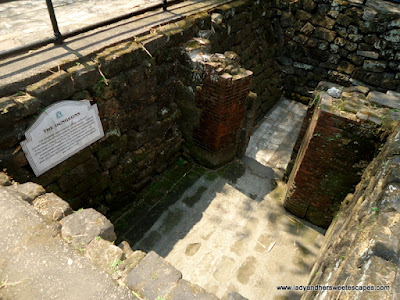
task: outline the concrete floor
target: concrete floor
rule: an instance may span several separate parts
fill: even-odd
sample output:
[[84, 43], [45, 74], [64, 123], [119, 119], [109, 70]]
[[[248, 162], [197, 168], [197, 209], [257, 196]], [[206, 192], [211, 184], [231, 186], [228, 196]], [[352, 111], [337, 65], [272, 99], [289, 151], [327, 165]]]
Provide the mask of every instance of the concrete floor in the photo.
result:
[[[45, 38], [52, 37], [53, 33], [49, 16], [45, 0], [23, 0], [21, 1], [13, 1], [0, 4], [0, 12], [1, 16], [0, 29], [0, 51], [19, 46]], [[121, 0], [53, 0], [53, 4], [56, 16], [61, 33], [65, 33], [94, 23], [137, 10], [149, 5], [159, 4], [162, 0], [137, 0], [133, 1]]]
[[270, 299], [300, 299], [301, 293], [278, 292], [276, 285], [295, 285], [306, 284], [308, 276], [323, 239], [322, 231], [298, 219], [283, 209], [282, 204], [285, 185], [279, 180], [287, 166], [301, 123], [306, 111], [306, 106], [289, 100], [281, 100], [253, 134], [245, 157], [240, 161], [235, 162], [234, 176], [229, 180], [219, 177], [203, 177], [184, 193], [182, 197], [164, 213], [134, 248], [149, 251], [153, 249], [182, 272], [183, 278], [197, 284], [221, 298], [229, 291], [236, 291], [251, 300]]

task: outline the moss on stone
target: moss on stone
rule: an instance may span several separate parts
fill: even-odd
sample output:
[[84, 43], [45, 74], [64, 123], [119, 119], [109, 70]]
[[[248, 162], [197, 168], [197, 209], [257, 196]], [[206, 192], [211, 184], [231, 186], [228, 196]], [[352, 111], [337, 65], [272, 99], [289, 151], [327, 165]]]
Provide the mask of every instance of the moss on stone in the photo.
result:
[[200, 187], [199, 187], [195, 194], [191, 196], [187, 197], [183, 200], [184, 203], [190, 207], [193, 207], [201, 198], [204, 193], [207, 189], [207, 187], [202, 186]]
[[242, 163], [238, 160], [236, 160], [232, 162], [223, 167], [217, 171], [217, 174], [222, 177], [234, 183], [236, 183], [238, 179], [244, 175], [246, 168], [243, 163]]
[[215, 172], [211, 172], [213, 171], [209, 172], [205, 175], [205, 179], [209, 181], [213, 181], [215, 180], [220, 176]]
[[184, 212], [180, 209], [177, 209], [173, 210], [169, 210], [167, 215], [161, 227], [160, 228], [160, 232], [163, 234], [170, 232], [180, 221], [184, 215]]

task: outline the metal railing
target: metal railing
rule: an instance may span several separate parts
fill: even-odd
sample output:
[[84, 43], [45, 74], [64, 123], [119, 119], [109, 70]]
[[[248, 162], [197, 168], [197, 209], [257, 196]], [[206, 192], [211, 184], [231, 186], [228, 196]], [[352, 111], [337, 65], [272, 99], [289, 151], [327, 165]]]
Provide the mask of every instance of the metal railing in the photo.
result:
[[0, 59], [2, 59], [16, 55], [34, 49], [53, 43], [56, 44], [61, 44], [66, 39], [89, 31], [97, 28], [115, 23], [120, 21], [126, 19], [151, 11], [159, 9], [167, 10], [168, 6], [185, 1], [183, 0], [160, 0], [160, 3], [158, 4], [141, 9], [122, 15], [86, 26], [69, 32], [64, 34], [60, 32], [52, 0], [46, 0], [47, 9], [49, 14], [52, 26], [54, 36], [49, 38], [43, 39], [17, 47], [6, 50], [0, 52]]

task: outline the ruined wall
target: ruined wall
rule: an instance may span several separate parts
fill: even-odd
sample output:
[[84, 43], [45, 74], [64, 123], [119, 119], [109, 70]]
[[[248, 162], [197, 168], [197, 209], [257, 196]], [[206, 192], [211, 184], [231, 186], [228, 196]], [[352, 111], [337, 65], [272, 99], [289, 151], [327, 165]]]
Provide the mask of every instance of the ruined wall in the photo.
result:
[[221, 19], [216, 19], [213, 25], [213, 29], [217, 34], [211, 37], [213, 52], [220, 52], [227, 49], [234, 51], [239, 54], [241, 66], [253, 72], [253, 78], [250, 90], [257, 94], [257, 102], [255, 107], [256, 115], [256, 120], [260, 120], [271, 107], [275, 104], [282, 94], [282, 86], [280, 66], [275, 58], [278, 54], [277, 48], [275, 44], [275, 35], [271, 20], [271, 15], [273, 15], [272, 1], [251, 1], [246, 0], [240, 1], [241, 5], [231, 9], [226, 9], [228, 6], [222, 6], [220, 10], [214, 11], [222, 15]]
[[287, 96], [304, 100], [310, 96], [309, 91], [316, 87], [320, 79], [347, 85], [361, 81], [379, 90], [400, 90], [399, 62], [400, 58], [400, 32], [399, 11], [398, 7], [392, 12], [385, 10], [384, 6], [397, 5], [385, 1], [380, 10], [375, 9], [381, 1], [372, 2], [366, 6], [350, 1], [328, 0], [301, 0], [297, 1], [275, 0], [271, 12], [271, 21], [278, 44], [277, 58], [281, 66], [284, 89]]
[[[288, 189], [284, 205], [290, 212], [319, 226], [328, 227], [346, 194], [354, 190], [355, 185], [359, 182], [361, 174], [367, 163], [371, 161], [384, 141], [388, 133], [392, 131], [400, 119], [400, 115], [398, 110], [400, 94], [390, 90], [385, 94], [380, 92], [372, 91], [365, 87], [361, 86], [344, 87], [330, 82], [321, 82], [317, 88], [313, 105], [314, 112], [311, 120], [303, 122], [309, 124], [306, 132], [303, 124], [303, 132], [300, 138], [302, 143], [297, 155], [288, 183]], [[336, 96], [333, 91], [337, 92]]]
[[331, 291], [309, 292], [304, 295], [302, 299], [326, 299], [327, 294], [336, 299], [396, 299], [400, 292], [399, 253], [400, 249], [399, 236], [400, 232], [399, 185], [400, 179], [399, 175], [400, 165], [399, 155], [400, 151], [400, 128], [398, 127], [390, 137], [380, 153], [364, 171], [361, 182], [357, 186], [354, 194], [349, 194], [344, 201], [340, 210], [326, 234], [325, 242], [321, 249], [310, 276], [309, 284], [316, 285], [389, 285], [392, 290], [379, 292], [375, 291], [369, 292], [354, 291], [348, 292]]
[[[243, 56], [243, 62], [255, 69], [261, 61], [263, 68], [255, 70], [256, 87], [260, 86], [260, 78], [267, 76], [278, 67], [271, 58], [264, 61], [267, 52], [272, 58], [274, 48], [261, 38], [271, 31], [265, 17], [266, 5], [249, 1], [237, 1], [223, 6], [212, 12], [206, 12], [154, 29], [142, 36], [109, 48], [91, 57], [86, 57], [76, 62], [68, 62], [50, 76], [29, 86], [23, 87], [14, 94], [0, 99], [0, 165], [19, 182], [33, 181], [45, 186], [48, 191], [54, 192], [68, 201], [73, 208], [94, 207], [104, 213], [126, 202], [135, 199], [135, 194], [148, 184], [182, 153], [182, 132], [193, 130], [200, 112], [194, 101], [195, 92], [192, 87], [196, 81], [196, 73], [187, 61], [187, 57], [181, 46], [190, 39], [205, 32], [211, 32], [210, 39], [218, 51], [241, 50], [252, 57]], [[105, 133], [105, 137], [39, 177], [35, 177], [19, 144], [24, 138], [24, 133], [45, 107], [57, 101], [88, 99], [97, 104]], [[270, 108], [281, 94], [277, 87], [274, 95], [260, 93]], [[259, 116], [268, 108], [257, 105]], [[216, 12], [223, 18], [212, 19], [211, 15]], [[242, 36], [260, 41], [255, 44]], [[185, 135], [185, 143], [192, 142]], [[148, 205], [153, 208], [154, 203]]]

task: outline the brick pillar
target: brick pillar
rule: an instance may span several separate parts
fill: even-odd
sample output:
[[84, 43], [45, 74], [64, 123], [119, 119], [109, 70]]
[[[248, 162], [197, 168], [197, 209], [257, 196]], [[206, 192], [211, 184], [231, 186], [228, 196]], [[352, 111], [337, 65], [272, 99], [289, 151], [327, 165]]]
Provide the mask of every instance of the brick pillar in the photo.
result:
[[334, 215], [338, 210], [342, 201], [348, 193], [353, 192], [355, 186], [360, 180], [360, 175], [365, 162], [369, 162], [373, 157], [376, 150], [377, 141], [373, 125], [364, 124], [346, 114], [340, 114], [330, 107], [324, 103], [324, 95], [317, 105], [307, 131], [305, 135], [288, 182], [288, 189], [284, 204], [285, 208], [297, 216], [304, 218], [316, 225], [323, 227], [328, 227]]
[[196, 91], [196, 104], [202, 111], [199, 124], [195, 129], [193, 133], [193, 139], [196, 144], [201, 150], [197, 153], [205, 164], [213, 166], [219, 166], [233, 159], [236, 155], [239, 142], [239, 135], [242, 128], [246, 112], [246, 101], [248, 97], [252, 76], [252, 72], [241, 68], [230, 65], [227, 66], [220, 62], [206, 62], [204, 66], [204, 75], [202, 88]]

